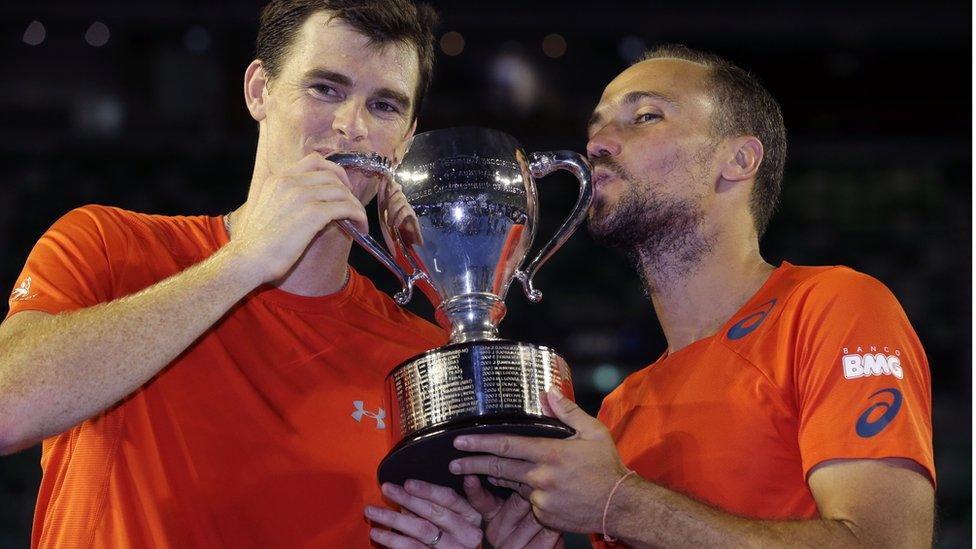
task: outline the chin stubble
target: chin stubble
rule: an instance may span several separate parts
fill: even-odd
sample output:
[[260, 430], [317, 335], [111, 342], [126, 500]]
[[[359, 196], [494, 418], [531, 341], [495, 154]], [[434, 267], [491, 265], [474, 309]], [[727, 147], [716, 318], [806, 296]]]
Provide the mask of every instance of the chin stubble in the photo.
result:
[[701, 234], [705, 215], [701, 203], [701, 196], [690, 199], [676, 199], [655, 190], [649, 182], [636, 180], [612, 159], [604, 158], [596, 161], [603, 162], [625, 182], [627, 189], [612, 211], [603, 211], [608, 207], [601, 199], [593, 206], [588, 224], [589, 232], [598, 243], [623, 252], [637, 270], [649, 295], [695, 271], [704, 256], [711, 251], [711, 240]]

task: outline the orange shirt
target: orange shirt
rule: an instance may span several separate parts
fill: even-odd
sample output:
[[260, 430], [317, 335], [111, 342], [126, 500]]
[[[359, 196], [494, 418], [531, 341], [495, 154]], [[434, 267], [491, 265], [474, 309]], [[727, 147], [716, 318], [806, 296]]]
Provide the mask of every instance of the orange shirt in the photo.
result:
[[698, 341], [631, 375], [605, 399], [598, 417], [610, 428], [624, 463], [646, 479], [738, 516], [759, 519], [811, 519], [820, 516], [806, 480], [813, 466], [830, 459], [902, 457], [917, 461], [935, 478], [932, 443], [930, 375], [924, 351], [901, 307], [887, 288], [877, 280], [844, 267], [797, 267], [784, 262], [761, 288], [716, 334]]
[[[447, 341], [443, 331], [404, 310], [355, 271], [345, 289], [327, 297], [302, 297], [269, 287], [256, 289], [151, 381], [111, 409], [43, 442], [43, 474], [34, 520], [32, 547], [353, 547], [370, 545], [363, 508], [366, 503], [382, 503], [376, 480], [376, 467], [389, 448], [386, 428], [390, 419], [382, 409], [385, 375], [402, 360]], [[10, 314], [30, 309], [54, 313], [90, 306], [131, 294], [204, 259], [228, 241], [220, 217], [173, 217], [139, 214], [108, 207], [88, 206], [70, 212], [47, 231], [32, 251], [10, 300]]]

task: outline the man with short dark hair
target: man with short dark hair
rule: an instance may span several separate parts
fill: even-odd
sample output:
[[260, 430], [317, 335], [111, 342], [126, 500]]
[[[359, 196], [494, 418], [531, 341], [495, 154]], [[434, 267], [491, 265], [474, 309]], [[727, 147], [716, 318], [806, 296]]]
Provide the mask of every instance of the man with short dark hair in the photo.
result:
[[374, 470], [388, 448], [383, 393], [385, 375], [396, 363], [447, 341], [442, 330], [404, 310], [347, 265], [352, 241], [332, 222], [347, 219], [366, 229], [365, 205], [378, 193], [379, 181], [324, 159], [334, 151], [368, 151], [396, 159], [413, 133], [433, 61], [433, 9], [404, 0], [275, 0], [263, 10], [255, 60], [247, 67], [243, 86], [247, 109], [260, 127], [253, 175], [245, 204], [226, 216], [159, 216], [89, 205], [65, 214], [37, 243], [10, 299], [10, 313], [0, 329], [0, 448], [5, 454], [43, 441], [43, 472], [32, 537], [33, 547], [342, 547], [370, 545], [369, 525], [360, 511], [366, 503], [382, 503]]
[[[450, 465], [455, 474], [485, 474], [523, 494], [541, 523], [563, 531], [603, 533], [597, 544], [624, 543], [635, 546], [932, 546], [935, 478], [931, 434], [931, 385], [925, 353], [897, 300], [879, 281], [844, 267], [771, 266], [760, 256], [759, 243], [778, 198], [785, 156], [785, 132], [778, 104], [752, 76], [718, 57], [675, 46], [655, 51], [617, 76], [605, 90], [589, 124], [588, 155], [594, 166], [595, 198], [589, 220], [590, 233], [602, 243], [625, 252], [636, 265], [668, 341], [668, 349], [659, 360], [630, 376], [605, 399], [597, 421], [556, 391], [547, 395], [554, 414], [578, 432], [567, 441], [495, 435], [457, 437], [454, 446], [465, 451], [494, 454], [461, 458]], [[507, 540], [489, 535], [493, 543]]]

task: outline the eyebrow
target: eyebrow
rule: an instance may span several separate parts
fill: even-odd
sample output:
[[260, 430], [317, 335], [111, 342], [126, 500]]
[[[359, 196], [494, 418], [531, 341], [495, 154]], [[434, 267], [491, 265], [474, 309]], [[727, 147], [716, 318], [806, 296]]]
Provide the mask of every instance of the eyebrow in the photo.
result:
[[[327, 80], [343, 86], [352, 86], [354, 81], [348, 76], [338, 72], [320, 68], [315, 68], [306, 72], [304, 76], [305, 80]], [[405, 93], [389, 88], [383, 87], [373, 91], [373, 95], [377, 97], [390, 100], [398, 104], [400, 108], [406, 110], [411, 107], [411, 99]]]
[[[660, 92], [645, 90], [638, 90], [627, 93], [620, 104], [627, 105], [635, 104], [643, 99], [654, 99], [663, 101], [673, 106], [678, 106], [678, 102], [667, 95]], [[598, 111], [594, 111], [588, 121], [587, 126], [588, 130], [601, 121], [603, 117]]]

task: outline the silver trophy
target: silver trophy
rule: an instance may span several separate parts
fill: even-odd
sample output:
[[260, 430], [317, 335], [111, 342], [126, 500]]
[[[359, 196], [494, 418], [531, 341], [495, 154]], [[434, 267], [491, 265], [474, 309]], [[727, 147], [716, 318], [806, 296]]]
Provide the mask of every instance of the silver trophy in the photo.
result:
[[[531, 281], [541, 266], [560, 248], [584, 220], [592, 199], [589, 163], [582, 155], [568, 151], [525, 153], [516, 140], [503, 132], [475, 127], [437, 130], [415, 135], [401, 164], [394, 170], [383, 158], [355, 153], [334, 155], [329, 159], [349, 168], [384, 175], [389, 179], [378, 199], [382, 232], [393, 256], [347, 221], [339, 225], [395, 274], [404, 288], [395, 297], [400, 304], [407, 303], [416, 284], [433, 303], [437, 322], [450, 332], [450, 343], [409, 359], [393, 369], [386, 379], [391, 449], [378, 468], [379, 481], [401, 483], [411, 477], [460, 489], [461, 479], [448, 471], [448, 461], [462, 455], [452, 447], [454, 437], [464, 434], [506, 433], [529, 436], [566, 437], [574, 434], [571, 428], [544, 413], [545, 392], [554, 385], [573, 399], [571, 373], [564, 359], [549, 347], [501, 339], [497, 328], [506, 311], [505, 297], [513, 281], [519, 280], [529, 300], [537, 303], [542, 297]], [[557, 170], [568, 170], [580, 180], [579, 197], [573, 210], [551, 240], [523, 267], [537, 230], [538, 198], [535, 180]]]

